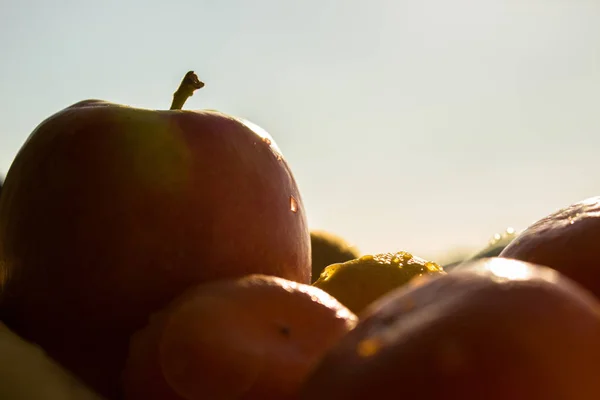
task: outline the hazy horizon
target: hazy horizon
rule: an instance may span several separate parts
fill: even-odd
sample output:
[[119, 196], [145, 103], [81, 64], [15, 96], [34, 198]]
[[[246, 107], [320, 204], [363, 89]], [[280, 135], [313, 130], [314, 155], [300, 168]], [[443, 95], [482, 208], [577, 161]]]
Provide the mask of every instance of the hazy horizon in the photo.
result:
[[211, 108], [244, 117], [266, 129], [274, 138], [291, 166], [300, 187], [311, 228], [338, 233], [365, 253], [406, 250], [423, 257], [433, 257], [456, 248], [479, 249], [494, 234], [510, 226], [519, 230], [559, 207], [600, 194], [600, 173], [595, 159], [600, 140], [600, 1], [525, 0], [518, 2], [493, 0], [359, 1], [308, 0], [294, 3], [271, 0], [240, 1], [142, 0], [90, 2], [11, 0], [0, 2], [0, 110], [0, 174], [5, 174], [23, 141], [44, 118], [79, 100], [95, 98], [147, 108], [168, 108], [174, 90], [187, 70], [194, 70], [207, 85], [186, 102], [187, 109]]

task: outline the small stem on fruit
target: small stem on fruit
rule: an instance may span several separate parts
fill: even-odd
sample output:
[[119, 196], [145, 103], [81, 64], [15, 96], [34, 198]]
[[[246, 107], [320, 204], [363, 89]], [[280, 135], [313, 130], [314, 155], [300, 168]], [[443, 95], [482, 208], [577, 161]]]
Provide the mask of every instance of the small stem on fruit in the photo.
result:
[[194, 91], [203, 87], [204, 87], [204, 83], [198, 79], [197, 75], [192, 71], [188, 71], [184, 77], [179, 87], [173, 96], [173, 100], [171, 105], [170, 110], [181, 110], [184, 104], [188, 98], [192, 96]]

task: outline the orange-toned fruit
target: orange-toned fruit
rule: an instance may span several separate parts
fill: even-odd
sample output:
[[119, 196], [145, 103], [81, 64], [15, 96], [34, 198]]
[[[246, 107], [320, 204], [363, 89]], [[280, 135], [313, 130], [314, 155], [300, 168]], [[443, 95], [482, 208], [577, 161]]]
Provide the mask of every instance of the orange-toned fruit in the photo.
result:
[[127, 352], [129, 336], [146, 324], [149, 314], [165, 305], [189, 286], [206, 281], [262, 273], [310, 284], [310, 238], [301, 196], [289, 166], [268, 134], [248, 121], [215, 111], [147, 110], [90, 99], [64, 109], [42, 122], [24, 143], [7, 174], [0, 202], [0, 278], [6, 290], [1, 300], [0, 318], [21, 336], [44, 347], [49, 354], [107, 397], [115, 396]]
[[556, 270], [586, 287], [596, 295], [600, 297], [600, 197], [594, 197], [573, 204], [569, 206], [558, 210], [533, 224], [520, 234], [500, 253], [500, 257], [515, 259], [547, 266]]
[[307, 375], [323, 354], [357, 323], [357, 317], [328, 294], [314, 287], [279, 278], [261, 275], [252, 275], [239, 279], [212, 282], [192, 288], [151, 319], [150, 325], [132, 337], [129, 356], [124, 376], [126, 400], [277, 399], [291, 399], [296, 397], [298, 389]]
[[498, 400], [521, 399], [586, 400], [600, 399], [600, 305], [597, 299], [579, 285], [551, 269], [514, 260], [491, 258], [471, 262], [469, 267], [443, 275], [431, 275], [418, 279], [380, 299], [367, 310], [357, 327], [346, 335], [324, 358], [308, 379], [302, 391], [302, 399], [415, 399]]

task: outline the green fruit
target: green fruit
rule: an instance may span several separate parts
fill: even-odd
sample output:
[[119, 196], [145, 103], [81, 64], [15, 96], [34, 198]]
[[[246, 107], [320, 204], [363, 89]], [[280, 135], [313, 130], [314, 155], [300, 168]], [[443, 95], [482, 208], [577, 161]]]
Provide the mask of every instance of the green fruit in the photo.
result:
[[341, 237], [329, 232], [316, 230], [312, 230], [310, 234], [312, 254], [312, 282], [316, 281], [319, 277], [322, 271], [328, 266], [333, 264], [346, 262], [360, 257], [359, 251], [348, 243]]
[[41, 348], [26, 341], [7, 328], [4, 324], [0, 323], [0, 399], [29, 399], [34, 400], [38, 399], [51, 400], [102, 400], [103, 398], [91, 390], [53, 360], [49, 358]]

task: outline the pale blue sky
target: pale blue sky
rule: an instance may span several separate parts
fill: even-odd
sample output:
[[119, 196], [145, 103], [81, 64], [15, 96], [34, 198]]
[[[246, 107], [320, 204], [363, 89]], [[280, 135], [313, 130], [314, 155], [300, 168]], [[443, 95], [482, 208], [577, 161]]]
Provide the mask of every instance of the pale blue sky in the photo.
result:
[[279, 0], [136, 0], [130, 1], [0, 0], [0, 172], [5, 173], [21, 144], [36, 125], [51, 114], [81, 99], [97, 98], [149, 108], [168, 108], [173, 92], [186, 70], [194, 70], [207, 85], [186, 103], [186, 108], [212, 108], [245, 117], [269, 130], [290, 163], [300, 186], [311, 227], [337, 232], [365, 252], [407, 250], [427, 258], [455, 247], [480, 247], [495, 232], [510, 226], [520, 229], [558, 207], [600, 193], [600, 22], [600, 2], [593, 0], [395, 0], [307, 0], [295, 2]]

